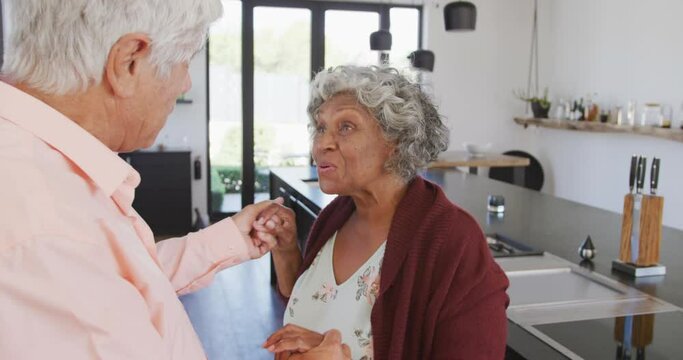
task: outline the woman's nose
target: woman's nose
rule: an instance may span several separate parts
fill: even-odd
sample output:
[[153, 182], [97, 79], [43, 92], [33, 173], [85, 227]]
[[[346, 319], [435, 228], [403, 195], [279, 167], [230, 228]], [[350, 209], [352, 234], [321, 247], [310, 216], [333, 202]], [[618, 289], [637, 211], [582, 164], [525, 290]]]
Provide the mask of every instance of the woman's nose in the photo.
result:
[[328, 131], [326, 131], [320, 134], [317, 134], [314, 140], [314, 151], [328, 151], [334, 149], [336, 142], [333, 135]]

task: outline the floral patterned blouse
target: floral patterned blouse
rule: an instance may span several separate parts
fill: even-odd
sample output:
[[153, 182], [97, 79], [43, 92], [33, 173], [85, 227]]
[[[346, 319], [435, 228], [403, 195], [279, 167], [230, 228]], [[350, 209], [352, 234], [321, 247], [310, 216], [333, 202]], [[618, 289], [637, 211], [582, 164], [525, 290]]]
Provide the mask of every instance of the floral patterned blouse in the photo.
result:
[[295, 285], [284, 315], [284, 324], [292, 323], [305, 328], [321, 333], [333, 329], [338, 329], [342, 335], [342, 341], [351, 347], [352, 359], [363, 360], [373, 360], [373, 354], [372, 335], [370, 317], [372, 308], [379, 292], [381, 263], [383, 259], [386, 241], [376, 251], [351, 277], [341, 284], [336, 284], [333, 269], [333, 250], [336, 237], [336, 232], [319, 252], [309, 268], [299, 277]]

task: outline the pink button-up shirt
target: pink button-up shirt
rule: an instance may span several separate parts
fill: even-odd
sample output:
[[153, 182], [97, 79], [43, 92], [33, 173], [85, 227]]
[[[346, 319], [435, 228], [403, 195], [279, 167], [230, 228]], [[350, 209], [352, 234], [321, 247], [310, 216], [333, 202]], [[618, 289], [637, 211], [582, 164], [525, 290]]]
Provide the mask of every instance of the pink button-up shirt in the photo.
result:
[[7, 84], [0, 82], [0, 359], [205, 359], [202, 347], [177, 295], [193, 291], [209, 283], [215, 272], [248, 259], [248, 246], [231, 219], [227, 219], [199, 232], [155, 244], [152, 232], [131, 206], [140, 177], [136, 171], [90, 134], [51, 107]]

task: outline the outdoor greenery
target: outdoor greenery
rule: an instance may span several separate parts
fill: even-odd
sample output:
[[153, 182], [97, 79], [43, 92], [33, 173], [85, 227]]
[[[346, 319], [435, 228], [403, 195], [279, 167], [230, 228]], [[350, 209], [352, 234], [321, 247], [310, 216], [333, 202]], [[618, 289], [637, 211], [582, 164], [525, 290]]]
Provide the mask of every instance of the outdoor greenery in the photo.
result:
[[[242, 185], [241, 131], [241, 127], [235, 127], [226, 132], [222, 142], [221, 150], [212, 160], [211, 189], [212, 193], [240, 193]], [[275, 133], [274, 129], [266, 124], [257, 124], [255, 127], [255, 140], [254, 159], [256, 167], [256, 171], [255, 192], [268, 192], [268, 173], [267, 169], [272, 166], [290, 166], [301, 165], [296, 163], [294, 159], [280, 159], [276, 165], [269, 162], [269, 153], [270, 155], [269, 145], [275, 141]]]
[[[254, 60], [255, 70], [261, 72], [283, 74], [292, 74], [296, 75], [310, 72], [310, 51], [302, 51], [302, 44], [310, 44], [310, 24], [302, 21], [293, 24], [283, 32], [275, 32], [272, 28], [254, 32]], [[229, 33], [215, 33], [211, 35], [209, 53], [211, 65], [227, 65], [229, 69], [237, 72], [241, 72], [241, 35], [238, 31]]]
[[[212, 158], [212, 163], [221, 166], [237, 166], [242, 164], [242, 151], [241, 147], [242, 141], [242, 128], [237, 126], [230, 129], [226, 132], [221, 144], [220, 152]], [[269, 145], [274, 143], [275, 139], [275, 131], [272, 127], [262, 123], [256, 123], [254, 131], [254, 159], [256, 167], [265, 167], [273, 165], [268, 163]]]
[[[265, 29], [254, 32], [254, 69], [259, 72], [296, 75], [310, 73], [310, 51], [302, 49], [302, 44], [310, 44], [310, 24], [304, 20], [293, 24], [283, 32], [277, 32], [273, 29]], [[211, 65], [226, 65], [232, 72], [241, 73], [241, 33], [235, 30], [234, 32], [212, 33], [209, 44], [209, 61]], [[332, 42], [326, 44], [326, 61], [330, 64], [341, 64], [346, 62], [348, 58], [348, 52], [342, 45]]]
[[[212, 193], [219, 193], [223, 194], [230, 193], [240, 193], [242, 185], [242, 169], [238, 166], [212, 166], [212, 174], [211, 185]], [[257, 169], [255, 184], [255, 192], [268, 192], [268, 172], [261, 169]]]

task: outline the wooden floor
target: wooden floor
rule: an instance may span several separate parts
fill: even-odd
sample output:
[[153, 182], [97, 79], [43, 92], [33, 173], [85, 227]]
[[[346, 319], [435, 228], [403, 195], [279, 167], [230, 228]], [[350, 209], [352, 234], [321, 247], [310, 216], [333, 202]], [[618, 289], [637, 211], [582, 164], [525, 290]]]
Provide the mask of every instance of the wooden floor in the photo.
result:
[[[224, 270], [217, 275], [212, 285], [199, 291], [180, 298], [202, 343], [209, 360], [237, 359], [256, 360], [273, 360], [273, 355], [264, 350], [260, 346], [271, 333], [281, 327], [284, 309], [284, 305], [270, 285], [270, 258], [268, 254], [263, 258]], [[508, 348], [505, 360], [521, 360], [525, 358]]]
[[270, 259], [268, 254], [261, 259], [248, 262], [219, 272], [211, 286], [180, 298], [202, 343], [209, 360], [234, 359], [273, 359], [273, 355], [264, 350], [260, 346], [271, 333], [281, 327], [284, 308], [283, 304], [270, 285]]

